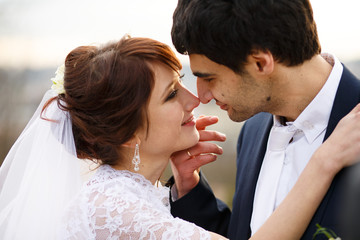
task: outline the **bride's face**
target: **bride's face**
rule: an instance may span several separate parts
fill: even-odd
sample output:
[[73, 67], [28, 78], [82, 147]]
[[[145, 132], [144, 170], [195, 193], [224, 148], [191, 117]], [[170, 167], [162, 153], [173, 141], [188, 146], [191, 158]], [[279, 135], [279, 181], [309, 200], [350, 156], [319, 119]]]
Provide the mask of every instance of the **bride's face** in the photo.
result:
[[142, 139], [141, 145], [142, 151], [145, 151], [150, 154], [162, 155], [168, 154], [191, 147], [197, 143], [199, 139], [199, 134], [195, 126], [195, 119], [193, 113], [194, 108], [199, 105], [199, 99], [188, 90], [185, 87], [181, 82], [178, 74], [168, 67], [162, 64], [152, 64], [153, 69], [155, 76], [155, 84], [150, 99], [148, 109], [148, 123], [149, 121], [148, 131], [146, 139]]

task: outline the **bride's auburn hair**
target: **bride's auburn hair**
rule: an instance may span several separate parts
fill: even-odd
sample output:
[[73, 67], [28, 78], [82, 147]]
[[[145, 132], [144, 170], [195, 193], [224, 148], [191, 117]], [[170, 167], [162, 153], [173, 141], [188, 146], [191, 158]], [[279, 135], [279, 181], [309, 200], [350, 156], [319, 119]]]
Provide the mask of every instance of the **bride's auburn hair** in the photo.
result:
[[74, 138], [78, 157], [84, 159], [89, 159], [103, 164], [116, 165], [120, 157], [119, 147], [131, 139], [139, 128], [148, 127], [147, 114], [147, 108], [152, 90], [154, 86], [155, 77], [151, 64], [164, 64], [178, 73], [182, 67], [172, 50], [167, 45], [152, 39], [144, 38], [133, 38], [126, 36], [119, 41], [99, 47], [93, 46], [80, 46], [70, 52], [67, 56], [65, 62], [64, 87], [66, 93], [58, 95], [57, 100], [60, 108], [69, 112], [71, 117]]

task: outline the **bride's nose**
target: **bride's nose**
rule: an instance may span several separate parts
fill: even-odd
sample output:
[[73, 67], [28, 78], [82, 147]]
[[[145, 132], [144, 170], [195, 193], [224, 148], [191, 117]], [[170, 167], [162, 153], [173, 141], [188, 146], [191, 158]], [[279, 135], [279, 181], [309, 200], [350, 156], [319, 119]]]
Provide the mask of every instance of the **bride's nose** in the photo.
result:
[[185, 92], [185, 96], [186, 100], [184, 103], [185, 103], [185, 107], [184, 105], [185, 110], [190, 112], [194, 110], [198, 105], [199, 107], [200, 102], [199, 98], [196, 96], [191, 92], [188, 89], [184, 88]]

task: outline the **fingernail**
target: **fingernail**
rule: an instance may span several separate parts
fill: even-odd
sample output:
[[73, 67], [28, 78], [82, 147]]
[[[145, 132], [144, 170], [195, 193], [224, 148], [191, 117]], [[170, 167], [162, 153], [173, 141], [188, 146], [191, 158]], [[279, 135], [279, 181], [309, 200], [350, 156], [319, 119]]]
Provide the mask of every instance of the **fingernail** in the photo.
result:
[[221, 136], [222, 140], [226, 140], [226, 135], [222, 133], [220, 133], [220, 138]]

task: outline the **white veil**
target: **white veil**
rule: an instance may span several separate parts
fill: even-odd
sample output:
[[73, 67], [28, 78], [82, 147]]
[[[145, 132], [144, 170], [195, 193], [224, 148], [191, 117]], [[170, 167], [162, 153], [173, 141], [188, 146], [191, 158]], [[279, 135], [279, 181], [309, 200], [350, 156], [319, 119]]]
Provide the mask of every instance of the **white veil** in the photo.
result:
[[7, 155], [0, 169], [0, 239], [4, 240], [11, 239], [55, 239], [57, 229], [60, 223], [64, 208], [79, 190], [82, 184], [81, 167], [81, 160], [76, 158], [76, 151], [73, 137], [71, 120], [68, 112], [59, 109], [57, 101], [53, 101], [42, 116], [53, 121], [41, 119], [41, 112], [44, 105], [49, 99], [57, 95], [54, 90], [48, 90], [44, 96], [34, 115]]

